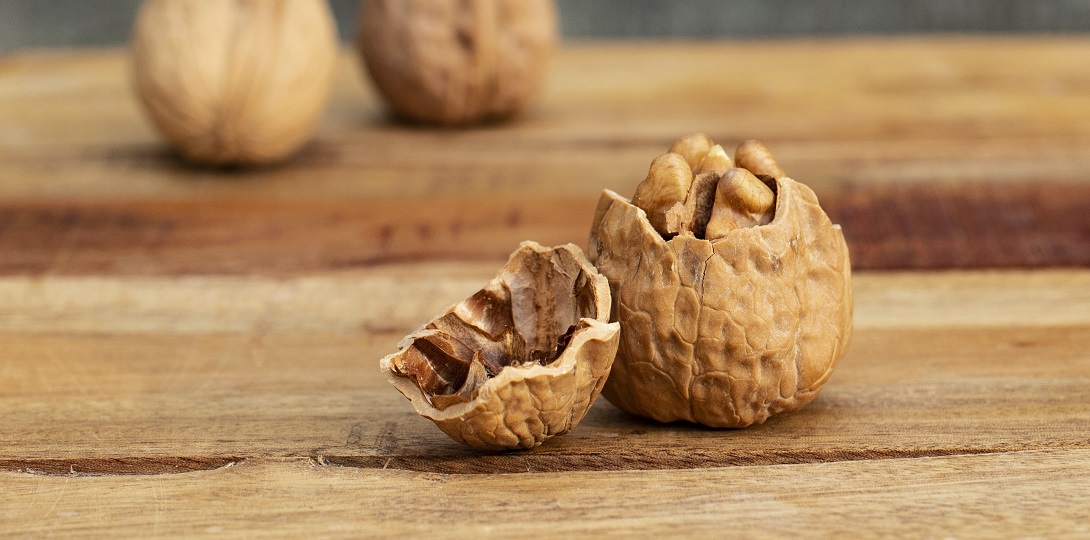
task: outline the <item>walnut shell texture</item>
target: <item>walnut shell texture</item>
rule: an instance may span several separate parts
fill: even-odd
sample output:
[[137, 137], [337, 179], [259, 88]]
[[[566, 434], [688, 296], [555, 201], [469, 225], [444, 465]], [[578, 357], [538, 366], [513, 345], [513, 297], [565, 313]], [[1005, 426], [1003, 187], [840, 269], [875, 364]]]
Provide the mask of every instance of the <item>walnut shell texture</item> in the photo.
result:
[[610, 190], [602, 194], [590, 236], [590, 258], [611, 283], [615, 318], [623, 329], [617, 357], [603, 395], [626, 412], [664, 422], [683, 420], [715, 427], [743, 427], [764, 422], [773, 413], [795, 410], [810, 402], [828, 379], [850, 340], [853, 310], [849, 255], [840, 227], [831, 223], [809, 187], [785, 177], [775, 180], [777, 196], [774, 219], [766, 225], [736, 229], [723, 238], [711, 241], [684, 234], [665, 240], [648, 222], [645, 212]]
[[334, 81], [339, 45], [334, 21], [326, 0], [147, 0], [141, 6], [132, 38], [135, 88], [156, 128], [190, 161], [212, 165], [272, 163], [287, 157], [309, 140], [327, 103]]
[[535, 447], [553, 436], [568, 432], [583, 418], [603, 388], [615, 356], [619, 339], [619, 323], [609, 323], [610, 299], [608, 282], [573, 244], [549, 248], [525, 241], [495, 278], [484, 289], [449, 309], [402, 340], [398, 351], [380, 360], [380, 369], [389, 382], [411, 401], [418, 413], [432, 420], [441, 430], [455, 440], [477, 448], [494, 450]]
[[367, 70], [379, 91], [397, 114], [414, 121], [447, 125], [461, 125], [507, 117], [526, 108], [543, 86], [557, 37], [557, 15], [553, 0], [364, 0], [360, 12], [358, 46]]

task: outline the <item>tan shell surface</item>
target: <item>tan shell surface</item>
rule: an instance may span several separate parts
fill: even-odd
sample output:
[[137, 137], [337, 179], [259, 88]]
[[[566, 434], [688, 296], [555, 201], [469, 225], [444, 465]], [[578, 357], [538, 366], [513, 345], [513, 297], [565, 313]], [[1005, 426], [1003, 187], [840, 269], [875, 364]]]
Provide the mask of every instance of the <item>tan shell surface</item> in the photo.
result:
[[545, 80], [557, 36], [557, 16], [553, 0], [364, 0], [361, 10], [357, 42], [367, 70], [381, 94], [398, 115], [420, 122], [457, 125], [509, 116], [526, 108], [538, 94]]
[[848, 252], [840, 227], [831, 223], [809, 188], [788, 178], [777, 179], [776, 215], [768, 225], [733, 230], [724, 238], [708, 242], [685, 234], [665, 241], [649, 224], [643, 211], [608, 189], [600, 200], [590, 240], [590, 257], [608, 279], [613, 293], [614, 315], [623, 331], [612, 373], [603, 393], [610, 402], [631, 413], [664, 422], [684, 420], [715, 427], [741, 427], [764, 422], [771, 414], [798, 409], [812, 400], [828, 379], [850, 340], [853, 306]]
[[279, 161], [302, 147], [311, 138], [330, 95], [335, 76], [340, 46], [332, 14], [325, 0], [255, 0], [233, 1], [184, 0], [146, 0], [141, 6], [132, 37], [135, 87], [148, 115], [162, 135], [174, 145], [187, 160], [205, 164], [261, 164]]
[[[594, 316], [571, 321], [560, 318], [560, 324], [574, 323], [576, 328], [568, 344], [557, 358], [547, 365], [533, 364], [505, 367], [497, 375], [486, 380], [472, 400], [442, 409], [436, 408], [412, 380], [398, 374], [394, 368], [399, 356], [405, 354], [414, 341], [430, 332], [426, 324], [399, 343], [399, 351], [381, 360], [380, 369], [389, 382], [411, 401], [418, 413], [430, 419], [444, 432], [455, 440], [482, 449], [534, 448], [551, 437], [568, 432], [584, 417], [601, 391], [609, 375], [619, 342], [619, 324], [609, 322], [610, 300], [608, 281], [595, 270], [579, 248], [571, 244], [554, 248], [545, 248], [533, 242], [524, 242], [497, 276], [483, 289], [489, 291], [509, 290], [513, 308], [515, 325], [538, 324], [534, 311], [546, 309], [568, 312], [564, 304], [574, 302], [574, 298], [551, 298], [535, 283], [541, 272], [557, 272], [567, 277], [574, 262], [592, 281]], [[450, 313], [467, 313], [468, 299], [445, 310], [435, 321]], [[546, 255], [551, 267], [543, 268], [527, 262], [533, 254]]]

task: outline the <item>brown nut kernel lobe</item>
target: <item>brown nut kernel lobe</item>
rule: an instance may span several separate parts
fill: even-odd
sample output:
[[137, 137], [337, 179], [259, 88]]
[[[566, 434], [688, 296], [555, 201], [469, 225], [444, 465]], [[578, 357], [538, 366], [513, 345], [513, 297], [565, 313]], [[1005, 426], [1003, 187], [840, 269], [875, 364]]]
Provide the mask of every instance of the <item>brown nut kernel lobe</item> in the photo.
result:
[[714, 202], [711, 215], [707, 224], [704, 237], [710, 240], [722, 238], [732, 230], [768, 224], [772, 219], [775, 201], [775, 192], [746, 169], [734, 168], [726, 172], [720, 179], [716, 188]]
[[413, 403], [415, 409], [455, 440], [482, 449], [530, 448], [571, 429], [583, 418], [604, 384], [616, 352], [620, 326], [609, 323], [610, 303], [608, 283], [573, 244], [547, 249], [533, 242], [524, 242], [497, 276], [484, 289], [456, 305], [405, 338], [396, 352], [379, 362], [386, 379]]
[[[810, 188], [787, 177], [776, 178], [770, 187], [745, 170], [732, 169], [719, 178], [712, 192], [716, 198], [705, 235], [694, 232], [665, 237], [656, 231], [633, 203], [607, 189], [600, 199], [591, 232], [589, 257], [609, 280], [615, 306], [614, 316], [623, 328], [617, 357], [603, 395], [612, 403], [627, 412], [665, 422], [684, 420], [715, 427], [744, 427], [765, 421], [771, 414], [798, 409], [811, 401], [826, 382], [850, 341], [853, 305], [848, 252], [840, 227], [831, 223]], [[736, 223], [717, 232], [716, 212], [747, 212], [752, 224]]]
[[715, 144], [710, 137], [703, 133], [699, 133], [690, 136], [684, 137], [676, 141], [668, 152], [679, 154], [684, 158], [691, 169], [696, 169]]
[[722, 146], [718, 145], [714, 145], [703, 157], [697, 166], [693, 168], [694, 175], [698, 175], [706, 173], [712, 173], [722, 175], [728, 170], [734, 167], [732, 160], [726, 153]]
[[675, 234], [679, 232], [678, 225], [668, 218], [668, 213], [675, 205], [684, 203], [693, 183], [693, 173], [684, 156], [670, 152], [660, 156], [652, 162], [647, 177], [637, 188], [633, 196], [634, 204], [645, 210], [648, 219], [653, 227], [663, 235]]
[[736, 150], [735, 160], [738, 166], [746, 169], [756, 175], [780, 178], [787, 176], [786, 172], [777, 162], [769, 149], [762, 142], [755, 140], [746, 140]]

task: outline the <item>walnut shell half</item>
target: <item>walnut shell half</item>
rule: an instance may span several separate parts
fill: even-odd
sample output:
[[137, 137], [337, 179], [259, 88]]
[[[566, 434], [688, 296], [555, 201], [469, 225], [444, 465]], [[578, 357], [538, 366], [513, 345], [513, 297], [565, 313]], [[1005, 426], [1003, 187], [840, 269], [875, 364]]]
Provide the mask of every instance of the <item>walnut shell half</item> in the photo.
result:
[[411, 401], [418, 413], [430, 419], [452, 439], [482, 449], [533, 448], [553, 436], [568, 432], [583, 418], [605, 384], [618, 347], [619, 323], [609, 323], [610, 299], [608, 281], [596, 271], [577, 246], [570, 244], [549, 249], [533, 242], [524, 242], [494, 279], [484, 289], [452, 307], [402, 340], [399, 351], [382, 359], [379, 367], [389, 382]]
[[811, 401], [826, 382], [850, 340], [853, 306], [848, 252], [840, 227], [831, 223], [810, 188], [786, 177], [775, 179], [776, 202], [774, 218], [768, 224], [734, 229], [722, 238], [707, 241], [685, 233], [666, 239], [652, 227], [644, 211], [612, 191], [602, 193], [591, 234], [589, 256], [609, 281], [614, 301], [614, 317], [624, 330], [612, 373], [603, 393], [608, 400], [627, 412], [665, 422], [683, 420], [715, 427], [743, 427], [765, 421], [771, 414], [798, 409]]

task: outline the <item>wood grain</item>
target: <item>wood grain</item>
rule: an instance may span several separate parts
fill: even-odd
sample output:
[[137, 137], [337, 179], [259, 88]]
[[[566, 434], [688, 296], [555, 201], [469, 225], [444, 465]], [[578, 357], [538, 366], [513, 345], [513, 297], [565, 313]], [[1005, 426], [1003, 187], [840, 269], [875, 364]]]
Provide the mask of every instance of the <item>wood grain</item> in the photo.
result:
[[[313, 144], [283, 166], [244, 170], [191, 168], [167, 151], [144, 120], [129, 90], [125, 55], [118, 51], [20, 53], [0, 57], [0, 418], [0, 536], [308, 535], [606, 535], [612, 533], [850, 536], [1085, 536], [1090, 469], [1090, 225], [1090, 40], [1084, 37], [959, 38], [568, 45], [559, 52], [551, 85], [537, 108], [516, 123], [461, 131], [431, 131], [391, 122], [346, 55], [330, 109]], [[629, 194], [652, 159], [679, 135], [705, 131], [728, 145], [753, 136], [767, 141], [791, 175], [811, 185], [849, 238], [855, 264], [856, 334], [847, 355], [816, 402], [747, 430], [722, 431], [681, 424], [659, 425], [625, 415], [601, 399], [577, 430], [528, 453], [482, 454], [460, 447], [415, 413], [378, 375], [376, 364], [406, 332], [481, 286], [521, 239], [583, 243], [596, 196], [604, 187]]]
[[[728, 145], [753, 137], [765, 139], [792, 176], [813, 186], [822, 197], [847, 184], [918, 182], [1087, 182], [1090, 165], [1090, 77], [1083, 68], [1090, 60], [1085, 37], [987, 39], [960, 37], [943, 39], [848, 40], [568, 45], [557, 56], [554, 75], [540, 105], [527, 117], [511, 125], [462, 131], [429, 131], [390, 122], [359, 74], [355, 59], [346, 54], [335, 95], [315, 143], [297, 159], [280, 167], [252, 170], [210, 170], [189, 168], [171, 156], [142, 117], [130, 89], [125, 56], [115, 51], [76, 53], [25, 53], [0, 59], [0, 197], [208, 197], [237, 195], [277, 199], [508, 194], [594, 197], [603, 187], [630, 193], [652, 159], [680, 135], [703, 130]], [[762, 66], [761, 76], [740, 76], [753, 66]], [[645, 76], [650, 65], [657, 76]]]
[[533, 239], [548, 245], [585, 241], [596, 199], [507, 199], [492, 197], [433, 199], [389, 198], [347, 202], [319, 201], [272, 202], [225, 198], [208, 201], [51, 202], [0, 206], [0, 274], [48, 275], [128, 274], [155, 275], [264, 273], [271, 274], [363, 267], [409, 261], [478, 260], [502, 263], [523, 239]]
[[[160, 275], [312, 272], [413, 261], [470, 260], [500, 262], [526, 238], [550, 245], [572, 242], [585, 247], [596, 197], [482, 197], [388, 198], [353, 201], [268, 201], [220, 197], [210, 200], [85, 202], [75, 201], [0, 202], [0, 275]], [[831, 217], [844, 228], [855, 270], [1090, 266], [1090, 185], [1041, 183], [1032, 185], [969, 185], [851, 186], [822, 201]]]
[[[389, 122], [349, 56], [345, 58], [333, 102], [317, 141], [296, 159], [280, 167], [245, 170], [191, 168], [172, 156], [150, 130], [129, 90], [124, 56], [114, 51], [70, 54], [28, 53], [0, 58], [0, 257], [0, 274], [198, 274], [313, 271], [405, 261], [502, 260], [523, 238], [548, 243], [585, 242], [591, 209], [603, 187], [630, 194], [651, 160], [680, 134], [704, 130], [728, 144], [753, 136], [766, 139], [792, 175], [815, 188], [834, 220], [844, 225], [856, 270], [1090, 266], [1090, 160], [1090, 80], [1081, 69], [1090, 59], [1081, 39], [1054, 39], [838, 41], [807, 43], [734, 43], [570, 46], [561, 51], [552, 86], [534, 114], [509, 126], [460, 131], [429, 131]], [[740, 78], [729, 75], [750, 65], [766, 65], [764, 77]], [[660, 76], [643, 77], [646, 64], [661, 66]], [[880, 44], [883, 55], [867, 52]]]
[[211, 469], [228, 462], [269, 457], [306, 457], [323, 463], [455, 473], [681, 468], [863, 460], [1090, 447], [1090, 271], [990, 273], [884, 274], [857, 277], [856, 333], [852, 346], [823, 393], [808, 407], [747, 430], [712, 430], [684, 424], [660, 425], [627, 416], [600, 399], [578, 429], [531, 452], [483, 454], [457, 445], [422, 418], [378, 375], [377, 359], [392, 351], [400, 337], [444, 306], [480, 287], [490, 272], [482, 265], [448, 264], [444, 271], [405, 267], [346, 274], [284, 278], [236, 277], [132, 280], [128, 278], [0, 279], [0, 297], [12, 312], [0, 320], [0, 340], [7, 345], [6, 362], [0, 364], [0, 408], [12, 412], [0, 429], [0, 468], [58, 474], [142, 474]]
[[[408, 263], [301, 276], [180, 276], [0, 277], [0, 332], [39, 335], [168, 336], [172, 335], [357, 334], [404, 334], [433, 317], [439, 311], [479, 290], [497, 272], [493, 262]], [[1090, 309], [1090, 272], [1083, 270], [1038, 270], [922, 273], [914, 272], [867, 273], [854, 276], [856, 330], [998, 327], [1046, 328], [1085, 325]]]
[[823, 201], [831, 218], [842, 225], [850, 250], [854, 270], [989, 268], [1090, 266], [1090, 185], [1044, 183], [1005, 185], [978, 183], [951, 187], [921, 184], [877, 188], [853, 187]]
[[[4, 382], [12, 388], [0, 402], [15, 417], [1, 428], [0, 468], [60, 474], [147, 474], [213, 468], [224, 463], [262, 457], [305, 457], [340, 465], [458, 473], [633, 469], [637, 470], [844, 461], [1000, 452], [1048, 448], [1090, 448], [1090, 400], [1087, 356], [1086, 326], [1073, 329], [905, 332], [877, 331], [861, 336], [822, 395], [807, 408], [746, 431], [716, 431], [683, 424], [663, 426], [627, 416], [605, 402], [599, 402], [575, 432], [531, 452], [483, 455], [454, 443], [416, 413], [374, 373], [374, 358], [388, 351], [399, 336], [390, 336], [378, 343], [326, 335], [303, 338], [179, 338], [3, 339], [16, 347], [18, 365], [35, 364], [35, 368], [9, 368]], [[1063, 369], [1041, 369], [1047, 358], [1063, 365]]]
[[856, 536], [860, 531], [879, 536], [938, 537], [965, 530], [979, 537], [1016, 537], [1019, 532], [1042, 537], [1081, 537], [1089, 533], [1090, 450], [1053, 450], [1008, 454], [647, 472], [582, 472], [511, 475], [449, 475], [322, 466], [308, 460], [264, 460], [182, 475], [139, 477], [49, 477], [0, 473], [0, 485], [6, 500], [0, 511], [2, 531], [15, 536], [38, 535], [44, 530], [68, 537], [110, 535], [119, 530], [140, 532], [142, 536], [218, 535], [250, 537], [256, 529], [273, 536], [383, 537], [434, 536], [467, 538], [498, 537], [719, 536], [728, 528], [732, 536], [751, 539], [772, 536]]

